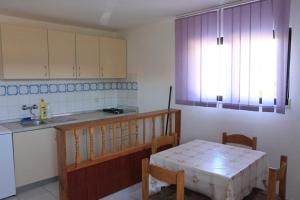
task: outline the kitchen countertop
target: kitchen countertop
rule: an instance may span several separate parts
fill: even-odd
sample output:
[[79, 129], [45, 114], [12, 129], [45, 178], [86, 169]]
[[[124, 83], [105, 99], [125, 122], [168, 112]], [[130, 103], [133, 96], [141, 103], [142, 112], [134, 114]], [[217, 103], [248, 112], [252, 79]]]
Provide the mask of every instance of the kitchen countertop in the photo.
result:
[[21, 125], [19, 121], [13, 122], [4, 123], [0, 123], [0, 125], [5, 127], [12, 131], [12, 133], [15, 133], [29, 131], [48, 128], [52, 128], [56, 126], [71, 124], [96, 120], [98, 120], [116, 117], [135, 114], [138, 112], [136, 112], [130, 111], [132, 112], [126, 112], [122, 114], [117, 114], [108, 113], [100, 111], [89, 111], [91, 112], [86, 112], [61, 116], [53, 117], [54, 118], [49, 118], [47, 123], [39, 125], [29, 126], [27, 126]]

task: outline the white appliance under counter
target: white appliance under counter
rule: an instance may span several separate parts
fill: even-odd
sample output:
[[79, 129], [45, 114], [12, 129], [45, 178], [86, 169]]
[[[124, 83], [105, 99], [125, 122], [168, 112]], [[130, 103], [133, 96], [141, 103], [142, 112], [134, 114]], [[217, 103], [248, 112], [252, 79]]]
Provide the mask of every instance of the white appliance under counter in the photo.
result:
[[12, 136], [12, 132], [8, 129], [2, 126], [0, 126], [0, 199], [4, 199], [4, 198], [12, 196], [16, 194], [15, 176], [14, 169], [14, 162], [13, 149]]

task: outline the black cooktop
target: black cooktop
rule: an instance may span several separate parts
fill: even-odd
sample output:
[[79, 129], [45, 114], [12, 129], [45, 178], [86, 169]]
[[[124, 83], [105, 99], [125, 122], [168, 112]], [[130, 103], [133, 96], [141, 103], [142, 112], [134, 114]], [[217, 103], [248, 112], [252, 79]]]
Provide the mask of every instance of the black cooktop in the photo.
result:
[[124, 113], [124, 110], [123, 109], [113, 108], [105, 108], [101, 111], [114, 114], [120, 114]]

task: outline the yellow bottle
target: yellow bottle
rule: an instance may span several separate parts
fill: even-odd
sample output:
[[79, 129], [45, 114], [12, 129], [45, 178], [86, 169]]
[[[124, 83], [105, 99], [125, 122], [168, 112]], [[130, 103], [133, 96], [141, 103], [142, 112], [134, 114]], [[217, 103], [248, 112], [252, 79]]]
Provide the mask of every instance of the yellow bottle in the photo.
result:
[[42, 100], [41, 98], [39, 105], [40, 115], [40, 119], [42, 122], [46, 122], [48, 118], [47, 112], [48, 112], [46, 103], [43, 98]]

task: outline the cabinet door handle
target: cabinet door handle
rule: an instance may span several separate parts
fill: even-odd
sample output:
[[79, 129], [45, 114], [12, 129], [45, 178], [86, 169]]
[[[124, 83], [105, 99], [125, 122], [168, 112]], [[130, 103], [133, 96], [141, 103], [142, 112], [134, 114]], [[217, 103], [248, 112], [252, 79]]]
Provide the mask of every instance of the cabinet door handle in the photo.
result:
[[79, 78], [81, 73], [80, 69], [80, 65], [79, 67], [79, 74], [78, 72]]

